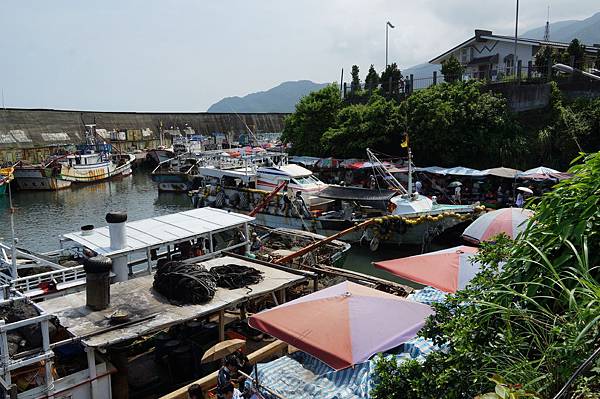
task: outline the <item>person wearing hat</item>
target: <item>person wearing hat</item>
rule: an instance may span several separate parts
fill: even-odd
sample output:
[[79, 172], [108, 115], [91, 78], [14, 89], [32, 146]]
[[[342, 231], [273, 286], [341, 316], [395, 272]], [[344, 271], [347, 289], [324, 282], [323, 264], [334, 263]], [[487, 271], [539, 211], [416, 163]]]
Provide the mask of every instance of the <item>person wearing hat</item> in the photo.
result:
[[253, 232], [251, 236], [251, 243], [250, 250], [253, 252], [259, 251], [261, 249], [262, 245], [261, 239], [259, 238], [257, 233], [255, 232]]

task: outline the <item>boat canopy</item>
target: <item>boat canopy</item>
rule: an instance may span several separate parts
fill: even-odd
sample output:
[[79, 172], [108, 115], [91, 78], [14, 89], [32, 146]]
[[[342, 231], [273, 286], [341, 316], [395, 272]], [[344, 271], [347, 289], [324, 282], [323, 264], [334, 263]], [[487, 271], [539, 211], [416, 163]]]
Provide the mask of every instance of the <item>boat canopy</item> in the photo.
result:
[[110, 238], [108, 226], [98, 228], [86, 233], [76, 232], [65, 234], [64, 238], [78, 243], [86, 248], [104, 256], [123, 255], [142, 250], [157, 248], [161, 246], [174, 244], [204, 235], [230, 229], [251, 222], [255, 218], [245, 215], [207, 207], [187, 211], [130, 222], [126, 223], [126, 232], [127, 248], [117, 250], [110, 248]]
[[259, 173], [267, 175], [271, 175], [292, 177], [301, 177], [313, 175], [311, 171], [301, 166], [294, 164], [288, 164], [282, 166], [264, 167], [260, 167], [258, 170]]
[[385, 189], [375, 190], [368, 189], [357, 187], [349, 187], [330, 185], [315, 195], [322, 198], [349, 201], [389, 201], [397, 192]]

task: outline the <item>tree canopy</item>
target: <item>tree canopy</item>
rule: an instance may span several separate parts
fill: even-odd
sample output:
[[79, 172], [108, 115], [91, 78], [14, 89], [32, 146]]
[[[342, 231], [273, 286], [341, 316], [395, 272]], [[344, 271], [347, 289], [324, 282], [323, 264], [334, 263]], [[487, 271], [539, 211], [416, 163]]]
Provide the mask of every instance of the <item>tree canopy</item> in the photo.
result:
[[365, 89], [371, 91], [377, 88], [379, 84], [380, 79], [378, 74], [375, 70], [373, 64], [371, 64], [366, 77], [365, 80]]
[[425, 165], [453, 166], [467, 164], [472, 167], [486, 168], [501, 165], [517, 166], [527, 150], [525, 143], [518, 124], [510, 111], [504, 98], [482, 89], [482, 84], [475, 82], [457, 82], [450, 84], [442, 84], [418, 91], [401, 103], [401, 114], [405, 116], [406, 126], [415, 160], [418, 164]]
[[385, 68], [380, 77], [381, 87], [381, 93], [385, 96], [397, 98], [400, 93], [400, 82], [403, 76], [401, 72], [396, 63], [392, 63]]
[[286, 118], [282, 138], [283, 141], [292, 143], [292, 153], [296, 154], [317, 156], [325, 154], [321, 145], [321, 138], [326, 131], [335, 125], [338, 111], [342, 108], [342, 102], [338, 87], [332, 84], [318, 91], [313, 92], [301, 99], [296, 106], [295, 112]]
[[[518, 384], [537, 397], [552, 398], [598, 346], [600, 334], [600, 273], [598, 267], [600, 257], [600, 152], [581, 158], [571, 170], [575, 177], [560, 183], [538, 201], [528, 203], [536, 213], [522, 237], [513, 242], [504, 236], [482, 246], [476, 259], [487, 265], [466, 289], [448, 297], [445, 303], [434, 305], [437, 313], [429, 319], [420, 334], [447, 349], [429, 355], [423, 363], [408, 361], [399, 365], [392, 361], [381, 361], [378, 367], [377, 385], [371, 396], [377, 399], [471, 398], [494, 389], [494, 382], [489, 380], [495, 373], [503, 376], [507, 383]], [[600, 361], [576, 381], [567, 398], [595, 398], [600, 389]], [[509, 397], [524, 398], [517, 395]]]
[[359, 90], [361, 89], [359, 73], [359, 68], [356, 64], [352, 66], [351, 74], [352, 78], [351, 83], [351, 92], [354, 93]]
[[442, 65], [441, 72], [446, 82], [454, 82], [462, 79], [462, 76], [464, 72], [464, 68], [457, 58], [452, 54], [451, 57], [443, 61], [441, 65]]

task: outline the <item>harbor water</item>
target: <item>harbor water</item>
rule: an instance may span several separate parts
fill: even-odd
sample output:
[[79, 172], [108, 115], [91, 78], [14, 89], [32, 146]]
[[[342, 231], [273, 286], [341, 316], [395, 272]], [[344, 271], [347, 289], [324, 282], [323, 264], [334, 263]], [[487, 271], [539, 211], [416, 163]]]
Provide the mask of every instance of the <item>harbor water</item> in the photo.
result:
[[[60, 191], [20, 191], [13, 189], [13, 197], [15, 233], [18, 240], [18, 247], [35, 252], [43, 252], [55, 250], [59, 247], [59, 239], [62, 234], [80, 230], [81, 226], [91, 224], [98, 227], [106, 225], [105, 216], [108, 211], [126, 211], [130, 221], [183, 211], [191, 209], [191, 202], [187, 195], [179, 193], [159, 193], [155, 184], [150, 180], [150, 170], [143, 168], [137, 168], [132, 175], [124, 178], [87, 185], [80, 185]], [[371, 252], [368, 247], [353, 246], [347, 258], [344, 267], [348, 269], [403, 283], [407, 282], [394, 278], [386, 272], [374, 268], [370, 262], [412, 255], [419, 252], [415, 249], [409, 249], [397, 247], [381, 247], [375, 252]], [[8, 245], [11, 238], [9, 196], [0, 196], [0, 241]]]

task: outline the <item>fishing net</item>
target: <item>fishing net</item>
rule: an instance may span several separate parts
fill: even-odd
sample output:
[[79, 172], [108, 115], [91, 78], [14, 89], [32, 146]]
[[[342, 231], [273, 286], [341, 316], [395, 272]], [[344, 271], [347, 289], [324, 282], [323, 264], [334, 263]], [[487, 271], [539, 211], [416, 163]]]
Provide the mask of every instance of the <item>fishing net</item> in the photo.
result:
[[214, 276], [202, 266], [194, 264], [188, 264], [181, 262], [169, 262], [159, 267], [155, 275], [153, 285], [154, 289], [169, 299], [183, 303], [198, 304], [204, 303], [211, 300], [215, 293], [217, 285]]
[[240, 288], [259, 283], [263, 279], [262, 272], [251, 267], [234, 264], [228, 264], [211, 268], [210, 272], [215, 278], [218, 286], [223, 288], [234, 289]]

